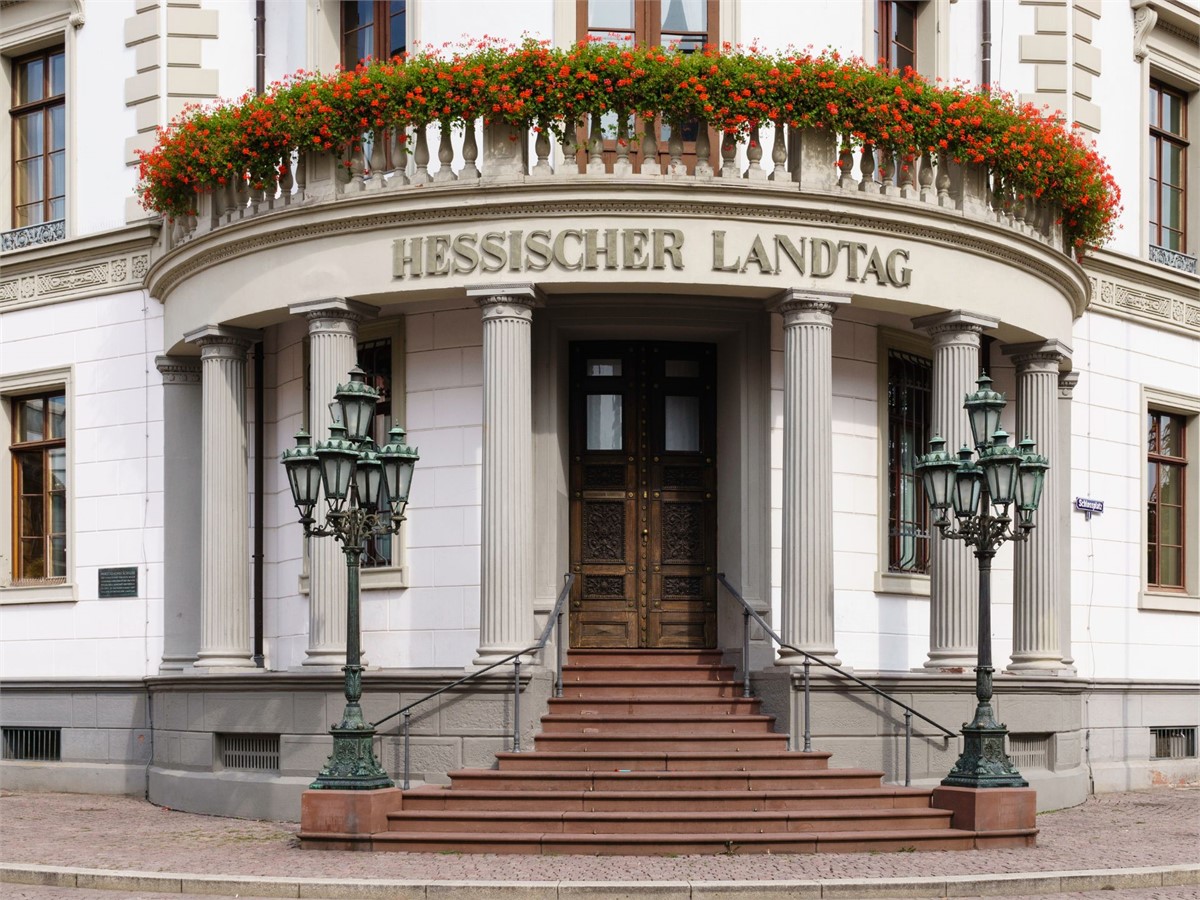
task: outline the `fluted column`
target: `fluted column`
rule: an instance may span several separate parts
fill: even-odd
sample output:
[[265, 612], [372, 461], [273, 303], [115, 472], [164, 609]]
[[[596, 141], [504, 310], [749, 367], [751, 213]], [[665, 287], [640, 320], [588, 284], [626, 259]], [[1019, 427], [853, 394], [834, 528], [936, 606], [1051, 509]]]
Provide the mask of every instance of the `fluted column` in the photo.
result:
[[1017, 438], [1022, 441], [1027, 435], [1036, 442], [1038, 451], [1050, 461], [1035, 527], [1026, 540], [1015, 544], [1014, 585], [1013, 650], [1008, 671], [1040, 673], [1062, 669], [1062, 639], [1059, 623], [1059, 569], [1064, 559], [1058, 512], [1060, 465], [1058, 406], [1060, 364], [1071, 351], [1057, 340], [1028, 344], [1010, 345], [1003, 350], [1016, 364], [1017, 398]]
[[200, 627], [202, 562], [197, 549], [202, 545], [201, 511], [202, 503], [201, 482], [197, 475], [202, 469], [202, 409], [201, 360], [196, 357], [158, 356], [155, 361], [163, 382], [164, 472], [164, 613], [164, 644], [160, 672], [180, 671], [192, 666], [201, 642]]
[[[848, 302], [850, 295], [786, 290], [775, 308], [784, 316], [784, 398], [782, 540], [782, 637], [791, 645], [838, 665], [834, 637], [832, 454], [832, 318], [837, 305]], [[804, 662], [800, 655], [783, 649], [776, 664], [793, 665]]]
[[1058, 505], [1059, 539], [1062, 549], [1062, 556], [1057, 567], [1059, 575], [1059, 617], [1060, 643], [1064, 670], [1069, 674], [1075, 674], [1072, 644], [1072, 571], [1070, 563], [1072, 551], [1071, 527], [1072, 503], [1072, 429], [1071, 420], [1073, 392], [1081, 375], [1078, 371], [1060, 372], [1058, 379], [1059, 417], [1059, 440], [1057, 451], [1059, 459], [1051, 461], [1052, 466], [1058, 466], [1058, 476], [1054, 482], [1058, 488], [1056, 501]]
[[[331, 421], [328, 408], [338, 385], [349, 381], [349, 372], [357, 363], [358, 324], [363, 320], [378, 315], [374, 307], [341, 298], [334, 298], [290, 305], [289, 312], [306, 317], [309, 336], [309, 429], [314, 443], [328, 438]], [[309, 540], [308, 552], [309, 586], [309, 627], [305, 666], [341, 666], [345, 664], [347, 616], [347, 578], [345, 557], [338, 542], [327, 538]]]
[[[930, 644], [925, 667], [939, 669], [972, 669], [977, 665], [978, 599], [978, 569], [972, 553], [962, 542], [944, 539], [936, 529], [930, 529]], [[929, 334], [933, 342], [932, 400], [933, 408], [931, 432], [946, 438], [948, 451], [953, 453], [964, 444], [972, 446], [968, 417], [963, 407], [964, 396], [975, 389], [980, 367], [979, 360], [980, 337], [984, 329], [994, 327], [999, 321], [990, 317], [957, 310], [912, 320], [914, 327]]]
[[475, 665], [488, 665], [530, 645], [534, 639], [533, 454], [531, 360], [531, 320], [539, 296], [531, 284], [475, 288], [467, 291], [482, 307], [483, 331], [483, 439], [481, 521], [480, 643]]
[[200, 644], [195, 667], [213, 669], [252, 668], [250, 637], [250, 602], [249, 581], [247, 439], [245, 408], [247, 350], [258, 337], [256, 332], [218, 326], [206, 326], [186, 335], [185, 339], [198, 345], [201, 352], [202, 384], [201, 433], [202, 437], [201, 500]]

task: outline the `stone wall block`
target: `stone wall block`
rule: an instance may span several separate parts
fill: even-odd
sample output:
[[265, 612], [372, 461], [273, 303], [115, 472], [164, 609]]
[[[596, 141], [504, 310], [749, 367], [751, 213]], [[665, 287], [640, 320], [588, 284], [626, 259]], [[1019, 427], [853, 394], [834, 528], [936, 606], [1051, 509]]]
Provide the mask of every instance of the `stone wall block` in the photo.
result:
[[1149, 694], [1143, 698], [1140, 722], [1147, 727], [1180, 726], [1197, 726], [1197, 710], [1200, 706], [1200, 695], [1193, 693], [1190, 697], [1185, 695], [1163, 695]]
[[472, 735], [488, 735], [511, 732], [512, 726], [512, 696], [502, 697], [497, 696], [475, 699], [462, 698], [442, 705], [440, 711], [440, 732], [445, 735], [453, 734]]
[[179, 764], [185, 768], [201, 770], [211, 770], [214, 765], [214, 739], [210, 734], [184, 733], [179, 736]]
[[153, 715], [158, 727], [177, 730], [185, 730], [189, 728], [188, 709], [188, 695], [184, 693], [161, 693], [155, 696], [153, 702]]
[[204, 695], [200, 693], [188, 693], [187, 698], [188, 730], [204, 730], [205, 726], [205, 712]]
[[77, 727], [97, 727], [97, 710], [96, 695], [91, 693], [85, 694], [73, 694], [72, 699], [72, 713], [71, 724]]
[[[323, 693], [295, 693], [293, 700], [293, 714], [292, 727], [298, 733], [320, 733], [328, 728], [332, 720], [327, 705], [327, 696]], [[341, 700], [344, 706], [344, 696]]]
[[[430, 700], [414, 708], [410, 720], [410, 734], [438, 735], [440, 715], [440, 707], [443, 702], [452, 703], [456, 701], [456, 695], [452, 694]], [[397, 709], [418, 700], [428, 692], [417, 694], [401, 693]], [[403, 726], [402, 715], [388, 723], [387, 728], [400, 734]]]
[[146, 699], [144, 694], [102, 694], [96, 696], [97, 724], [101, 727], [144, 727], [148, 724], [146, 712]]
[[[315, 775], [325, 764], [332, 748], [332, 738], [327, 735], [318, 736], [303, 734], [281, 735], [280, 744], [280, 775]], [[387, 760], [381, 761], [386, 765]]]
[[1054, 770], [1059, 771], [1076, 767], [1082, 763], [1082, 751], [1083, 745], [1082, 732], [1056, 734], [1054, 741], [1052, 762]]
[[151, 737], [150, 732], [144, 729], [107, 729], [109, 751], [108, 760], [115, 762], [144, 763], [149, 761], [151, 746]]
[[14, 692], [10, 690], [0, 694], [0, 721], [9, 726], [68, 726], [72, 723], [73, 709], [73, 701], [71, 695], [27, 695]]
[[291, 693], [279, 692], [249, 692], [241, 694], [225, 692], [204, 695], [204, 728], [212, 730], [251, 733], [278, 733], [294, 731], [293, 700]]
[[98, 761], [107, 762], [109, 758], [109, 736], [107, 730], [64, 728], [61, 735], [61, 757], [63, 761]]
[[[410, 739], [410, 773], [413, 778], [428, 781], [432, 783], [449, 783], [444, 773], [463, 767], [461, 741], [456, 738], [436, 738], [418, 737]], [[402, 767], [402, 744], [398, 739], [394, 739], [394, 745], [388, 755], [389, 771], [395, 771], [396, 760]]]
[[[462, 751], [463, 765], [467, 767], [491, 769], [495, 767], [496, 761], [496, 753], [511, 750], [511, 740], [497, 737], [465, 737], [462, 742]], [[523, 745], [528, 749], [528, 745]]]

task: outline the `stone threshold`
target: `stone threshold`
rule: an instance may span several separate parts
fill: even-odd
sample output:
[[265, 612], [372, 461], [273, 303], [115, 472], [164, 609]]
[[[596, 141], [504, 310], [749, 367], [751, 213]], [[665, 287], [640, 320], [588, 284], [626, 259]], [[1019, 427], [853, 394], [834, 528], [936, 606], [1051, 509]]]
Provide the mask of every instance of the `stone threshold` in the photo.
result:
[[590, 882], [568, 881], [523, 882], [313, 878], [193, 874], [94, 869], [0, 862], [0, 883], [108, 890], [255, 897], [322, 898], [377, 898], [389, 900], [418, 900], [422, 898], [483, 898], [499, 900], [565, 900], [569, 898], [593, 898], [601, 900], [642, 896], [675, 900], [719, 900], [727, 898], [778, 900], [798, 898], [878, 898], [902, 896], [920, 898], [999, 896], [1200, 885], [1200, 864], [1191, 864], [1117, 869], [894, 878], [757, 881], [662, 881]]

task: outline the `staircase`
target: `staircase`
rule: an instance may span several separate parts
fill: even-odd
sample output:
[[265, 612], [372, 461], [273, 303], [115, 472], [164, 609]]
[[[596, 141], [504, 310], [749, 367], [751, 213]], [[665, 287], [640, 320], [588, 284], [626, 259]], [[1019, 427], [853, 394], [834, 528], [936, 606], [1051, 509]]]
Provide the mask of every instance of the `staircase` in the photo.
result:
[[[785, 735], [773, 732], [774, 717], [761, 714], [759, 699], [741, 697], [742, 687], [717, 651], [572, 650], [563, 677], [563, 698], [552, 698], [533, 752], [498, 752], [498, 768], [452, 771], [450, 786], [426, 786], [403, 792], [402, 808], [387, 814], [388, 831], [372, 835], [371, 849], [417, 852], [661, 855], [672, 854], [849, 852], [971, 849], [977, 845], [975, 832], [951, 828], [952, 812], [931, 807], [931, 790], [882, 786], [882, 771], [828, 768], [829, 752], [787, 752]], [[988, 836], [979, 846], [1025, 846], [1037, 831]], [[320, 845], [323, 835], [303, 835], [307, 846]]]

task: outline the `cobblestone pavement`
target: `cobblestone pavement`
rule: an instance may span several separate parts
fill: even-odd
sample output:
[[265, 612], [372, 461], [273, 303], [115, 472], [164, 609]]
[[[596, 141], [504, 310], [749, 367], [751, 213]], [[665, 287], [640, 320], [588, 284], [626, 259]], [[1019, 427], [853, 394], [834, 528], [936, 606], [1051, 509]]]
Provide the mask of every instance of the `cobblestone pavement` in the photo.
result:
[[[72, 889], [18, 885], [0, 885], [0, 896], [7, 900], [115, 900], [119, 897], [129, 900], [234, 900], [213, 895], [146, 893], [120, 893], [108, 890]], [[1197, 900], [1200, 896], [1200, 887], [1183, 887], [1161, 888], [1095, 891], [1046, 895], [1025, 895], [1008, 897], [1001, 900]], [[989, 900], [998, 900], [994, 895]]]
[[444, 880], [534, 881], [596, 881], [777, 880], [957, 875], [1121, 868], [1200, 863], [1200, 785], [1092, 797], [1081, 806], [1039, 815], [1038, 847], [1032, 849], [875, 854], [641, 857], [479, 855], [302, 851], [297, 847], [295, 824], [200, 816], [157, 807], [135, 798], [94, 795], [0, 792], [0, 861], [91, 868], [208, 874]]

